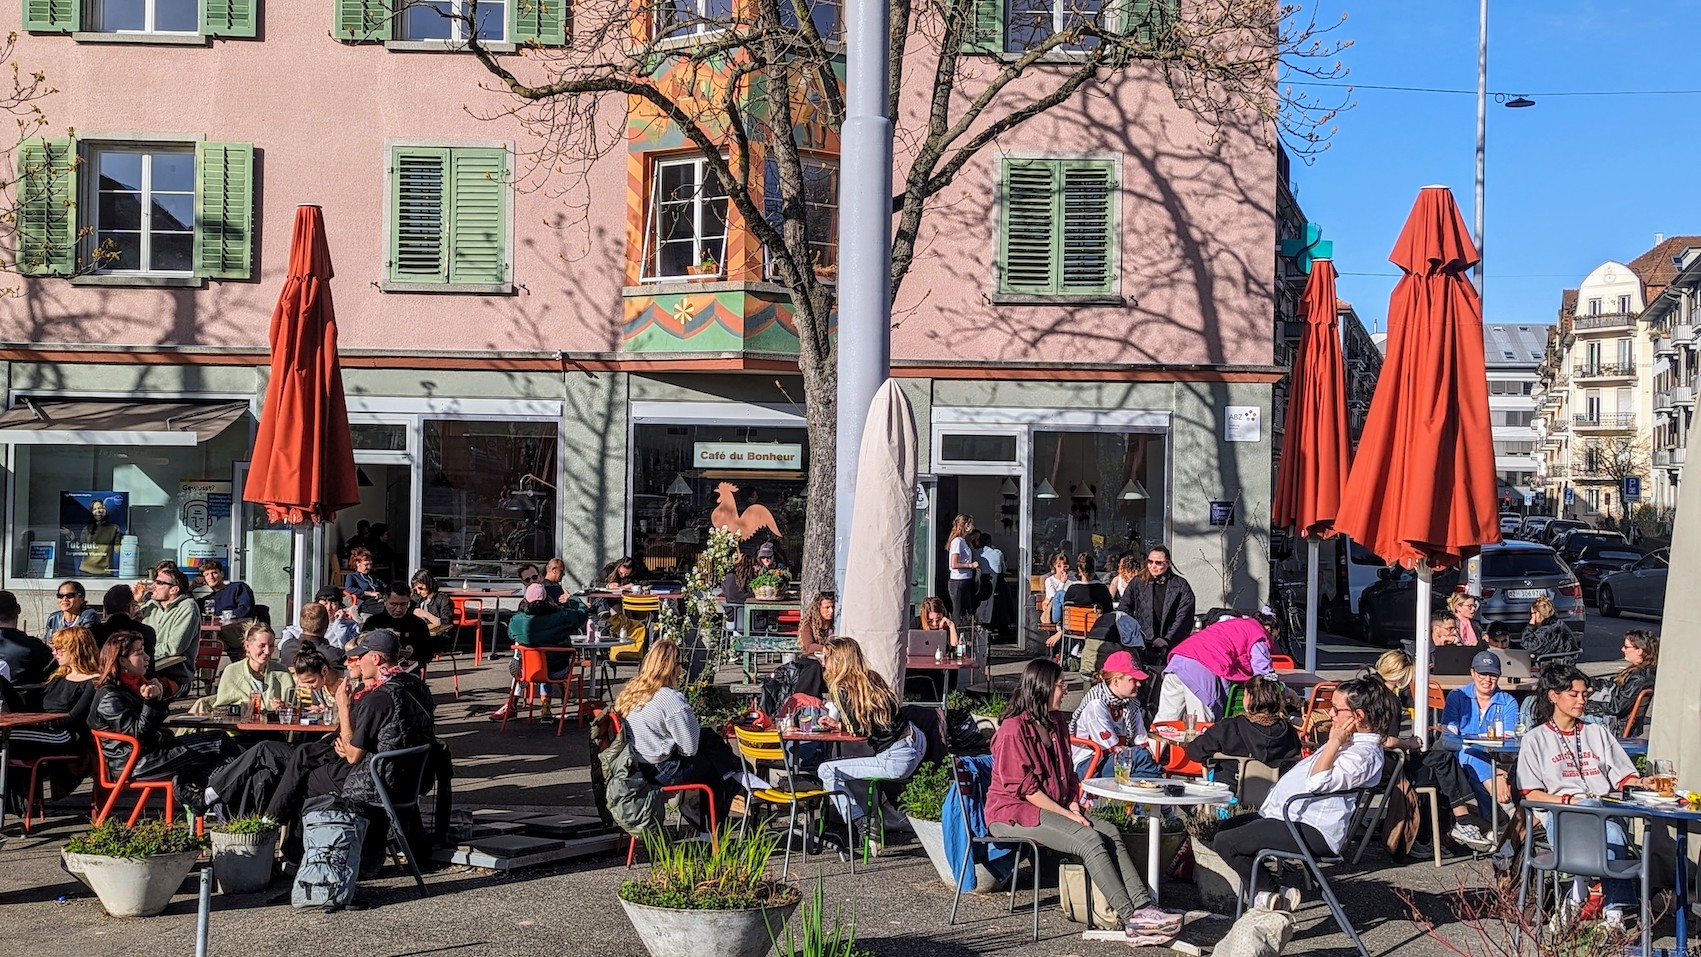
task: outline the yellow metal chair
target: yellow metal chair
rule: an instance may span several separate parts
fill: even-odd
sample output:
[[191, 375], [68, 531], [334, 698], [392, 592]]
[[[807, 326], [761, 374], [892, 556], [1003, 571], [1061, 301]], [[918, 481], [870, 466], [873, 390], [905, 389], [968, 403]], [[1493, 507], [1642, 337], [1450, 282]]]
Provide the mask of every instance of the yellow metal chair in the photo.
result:
[[608, 659], [612, 664], [641, 662], [648, 641], [650, 626], [660, 609], [660, 598], [652, 596], [628, 595], [621, 598], [622, 607], [621, 614], [613, 618], [610, 623], [611, 633], [624, 639], [626, 643], [609, 649]]
[[[822, 813], [827, 798], [833, 793], [821, 788], [797, 789], [797, 771], [778, 731], [754, 731], [735, 726], [737, 750], [749, 775], [762, 779], [764, 771], [778, 766], [785, 770], [784, 787], [752, 788], [747, 780], [744, 796], [744, 811], [741, 819], [740, 836], [744, 834], [758, 803], [784, 806], [788, 809], [786, 851], [782, 866], [781, 880], [786, 877], [794, 836], [803, 836], [802, 856], [806, 861], [808, 852], [808, 828], [811, 816]], [[846, 829], [846, 851], [854, 847], [854, 836], [847, 820]], [[796, 826], [800, 806], [805, 811], [804, 829], [801, 833]], [[854, 854], [850, 854], [851, 868], [854, 874]]]

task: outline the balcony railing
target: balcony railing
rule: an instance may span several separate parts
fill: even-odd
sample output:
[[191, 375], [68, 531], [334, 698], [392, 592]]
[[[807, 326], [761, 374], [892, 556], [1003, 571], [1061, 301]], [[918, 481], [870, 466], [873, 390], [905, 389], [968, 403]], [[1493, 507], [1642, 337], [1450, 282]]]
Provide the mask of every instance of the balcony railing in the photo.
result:
[[1673, 408], [1672, 394], [1672, 390], [1668, 388], [1656, 391], [1653, 400], [1653, 407], [1656, 412], [1662, 412]]
[[1634, 362], [1625, 363], [1603, 363], [1581, 364], [1574, 366], [1573, 376], [1577, 378], [1602, 378], [1633, 377], [1636, 373], [1636, 366]]
[[1692, 342], [1695, 338], [1696, 328], [1693, 324], [1674, 324], [1669, 327], [1670, 337], [1674, 344], [1681, 345]]
[[1656, 450], [1653, 455], [1653, 465], [1658, 468], [1680, 468], [1684, 466], [1686, 449], [1682, 448]]
[[1675, 334], [1671, 336], [1662, 336], [1654, 339], [1654, 356], [1659, 357], [1666, 357], [1678, 355], [1677, 340]]
[[1580, 428], [1627, 429], [1634, 427], [1636, 417], [1634, 413], [1601, 413], [1589, 414], [1573, 414], [1572, 421], [1573, 425]]
[[1667, 391], [1672, 406], [1693, 406], [1695, 402], [1694, 390], [1688, 386], [1676, 386]]
[[1634, 325], [1635, 319], [1633, 315], [1628, 313], [1607, 313], [1605, 314], [1576, 316], [1573, 322], [1573, 331], [1578, 332], [1596, 331], [1629, 328]]

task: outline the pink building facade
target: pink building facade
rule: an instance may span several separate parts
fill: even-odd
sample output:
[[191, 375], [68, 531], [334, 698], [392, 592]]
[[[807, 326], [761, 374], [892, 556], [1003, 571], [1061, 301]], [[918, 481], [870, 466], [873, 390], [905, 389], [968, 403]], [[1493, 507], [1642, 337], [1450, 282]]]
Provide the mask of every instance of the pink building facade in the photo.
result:
[[[688, 564], [716, 516], [761, 505], [775, 517], [782, 555], [801, 550], [803, 465], [808, 455], [786, 293], [721, 247], [711, 273], [698, 270], [706, 242], [738, 243], [736, 213], [715, 234], [687, 152], [664, 134], [638, 136], [596, 161], [550, 168], [480, 66], [410, 20], [371, 42], [351, 42], [344, 2], [238, 5], [87, 0], [72, 19], [40, 19], [37, 3], [0, 9], [0, 30], [19, 30], [18, 64], [49, 76], [42, 141], [17, 153], [38, 179], [26, 200], [0, 325], [7, 548], [0, 555], [2, 586], [30, 596], [76, 577], [93, 592], [159, 559], [224, 558], [273, 603], [339, 571], [333, 546], [363, 520], [388, 526], [388, 578], [424, 568], [445, 579], [514, 578], [517, 564], [564, 555], [574, 585], [616, 556], [638, 552], [660, 574]], [[1136, 67], [1112, 85], [1027, 123], [976, 159], [931, 212], [893, 318], [894, 371], [915, 399], [927, 477], [915, 595], [933, 593], [950, 515], [971, 512], [1004, 555], [1015, 610], [1054, 551], [1091, 552], [1100, 562], [1165, 541], [1206, 606], [1262, 595], [1263, 553], [1245, 538], [1267, 531], [1270, 500], [1277, 166], [1263, 127], [1227, 131], [1218, 141], [1175, 105], [1153, 71]], [[248, 448], [267, 382], [268, 331], [298, 203], [322, 206], [336, 273], [333, 288], [364, 499], [322, 541], [298, 540], [240, 504]], [[1103, 268], [1085, 283], [1025, 267], [1008, 231], [1014, 196], [1061, 195], [1063, 183], [1098, 185], [1108, 245]], [[694, 204], [692, 246], [673, 248], [653, 225], [681, 195]], [[551, 27], [501, 7], [507, 39], [549, 38]], [[77, 263], [40, 254], [39, 238], [80, 235]], [[89, 516], [95, 498], [109, 506], [118, 536]], [[905, 91], [908, 121], [926, 102], [920, 88]], [[836, 182], [831, 143], [823, 143], [823, 182]], [[218, 23], [184, 12], [215, 8]]]

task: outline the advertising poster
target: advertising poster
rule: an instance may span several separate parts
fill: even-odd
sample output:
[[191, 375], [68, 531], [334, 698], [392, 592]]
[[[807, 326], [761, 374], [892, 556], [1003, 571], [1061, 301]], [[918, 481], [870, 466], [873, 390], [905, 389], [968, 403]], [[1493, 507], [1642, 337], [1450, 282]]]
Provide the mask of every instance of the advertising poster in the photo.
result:
[[193, 570], [205, 559], [218, 558], [228, 564], [227, 550], [231, 532], [230, 523], [232, 511], [232, 486], [230, 481], [187, 481], [180, 484], [179, 505], [180, 510], [179, 565], [193, 578]]
[[108, 491], [62, 491], [60, 499], [60, 519], [62, 546], [58, 558], [59, 574], [68, 577], [114, 577], [117, 573], [119, 547], [129, 525], [128, 492]]
[[26, 578], [45, 579], [54, 576], [57, 545], [53, 542], [31, 542], [28, 547]]

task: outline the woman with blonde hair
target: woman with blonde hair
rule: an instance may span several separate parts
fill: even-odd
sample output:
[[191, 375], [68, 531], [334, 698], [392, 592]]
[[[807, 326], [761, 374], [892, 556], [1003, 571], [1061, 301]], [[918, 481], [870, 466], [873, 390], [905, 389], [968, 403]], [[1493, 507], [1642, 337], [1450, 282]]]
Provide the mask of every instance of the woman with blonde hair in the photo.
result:
[[955, 517], [949, 534], [947, 552], [949, 573], [948, 592], [952, 615], [960, 623], [968, 623], [975, 611], [978, 571], [980, 566], [968, 537], [976, 530], [973, 517], [967, 514], [960, 514]]
[[1543, 659], [1570, 658], [1567, 664], [1572, 663], [1581, 649], [1581, 634], [1572, 631], [1557, 611], [1551, 599], [1542, 595], [1531, 603], [1529, 621], [1523, 632], [1521, 640], [1522, 646], [1531, 656], [1532, 664], [1541, 664]]
[[1456, 591], [1447, 596], [1446, 606], [1458, 622], [1458, 645], [1473, 646], [1480, 643], [1486, 631], [1486, 623], [1477, 616], [1481, 605], [1479, 596], [1469, 593]]
[[[18, 729], [12, 732], [10, 759], [29, 760], [51, 756], [74, 756], [80, 759], [91, 755], [88, 717], [98, 684], [100, 670], [99, 651], [92, 630], [85, 625], [75, 625], [54, 631], [50, 641], [57, 666], [47, 681], [43, 693], [41, 710], [47, 712], [65, 712], [67, 717], [51, 724]], [[57, 762], [47, 766], [53, 797], [58, 798], [75, 790], [88, 772], [87, 761], [80, 760], [69, 765]], [[8, 800], [14, 801], [14, 807], [22, 809], [28, 775], [14, 774], [9, 777]]]
[[1413, 678], [1415, 673], [1415, 665], [1411, 657], [1401, 649], [1393, 649], [1382, 653], [1371, 669], [1383, 682], [1387, 689], [1403, 701], [1409, 701]]
[[242, 645], [245, 655], [243, 659], [226, 665], [220, 675], [218, 686], [211, 703], [213, 707], [249, 703], [255, 694], [259, 694], [266, 708], [274, 708], [294, 698], [294, 680], [290, 671], [277, 658], [277, 638], [270, 625], [254, 620], [243, 632]]
[[881, 675], [869, 669], [859, 643], [845, 636], [828, 639], [825, 664], [827, 716], [824, 726], [867, 738], [872, 756], [842, 758], [822, 763], [817, 774], [824, 788], [830, 792], [836, 809], [851, 825], [858, 844], [867, 844], [873, 854], [879, 852], [878, 836], [867, 833], [867, 805], [879, 798], [869, 785], [870, 780], [900, 781], [912, 776], [924, 756], [927, 744], [917, 728], [901, 716], [899, 698]]
[[[644, 657], [638, 674], [625, 685], [612, 707], [626, 725], [641, 773], [653, 785], [706, 784], [714, 793], [715, 822], [726, 821], [734, 791], [727, 777], [738, 772], [738, 760], [715, 730], [702, 728], [688, 701], [678, 687], [682, 673], [679, 645], [671, 640], [656, 641]], [[681, 812], [699, 830], [708, 830], [708, 821], [682, 799]]]

